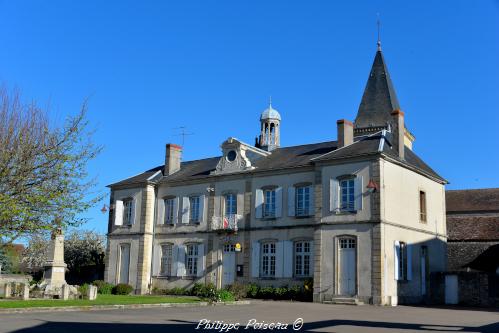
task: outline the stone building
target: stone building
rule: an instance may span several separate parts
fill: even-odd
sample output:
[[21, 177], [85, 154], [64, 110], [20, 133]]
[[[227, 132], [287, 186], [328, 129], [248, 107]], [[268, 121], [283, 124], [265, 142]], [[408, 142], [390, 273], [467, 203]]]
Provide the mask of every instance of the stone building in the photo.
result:
[[414, 137], [407, 127], [379, 44], [355, 121], [337, 120], [337, 140], [281, 148], [281, 114], [270, 105], [260, 116], [260, 134], [253, 146], [231, 136], [221, 144], [221, 156], [191, 161], [181, 161], [182, 148], [173, 144], [166, 144], [165, 164], [111, 185], [107, 257], [105, 279], [112, 283], [130, 283], [137, 293], [147, 293], [153, 288], [189, 287], [198, 282], [212, 282], [219, 288], [235, 282], [281, 285], [303, 284], [303, 279], [314, 278], [314, 301], [333, 301], [341, 296], [372, 304], [390, 304], [419, 302], [426, 295], [429, 272], [445, 270], [446, 260], [445, 181], [411, 150]]
[[448, 235], [448, 270], [453, 271], [470, 270], [475, 270], [491, 272], [499, 272], [499, 188], [491, 188], [487, 189], [453, 190], [446, 191], [446, 200]]

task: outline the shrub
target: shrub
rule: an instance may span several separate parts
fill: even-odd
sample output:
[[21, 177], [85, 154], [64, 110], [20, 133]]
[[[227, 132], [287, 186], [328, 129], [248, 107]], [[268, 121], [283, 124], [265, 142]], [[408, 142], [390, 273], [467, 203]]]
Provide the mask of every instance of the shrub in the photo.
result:
[[219, 291], [218, 290], [217, 301], [221, 301], [225, 302], [234, 301], [235, 299], [234, 295], [229, 291], [224, 289], [223, 289]]
[[112, 294], [119, 295], [128, 295], [133, 291], [133, 287], [131, 285], [120, 283], [112, 288]]
[[203, 297], [203, 295], [206, 291], [206, 287], [204, 284], [200, 283], [195, 283], [191, 289], [189, 293], [193, 296]]
[[260, 288], [257, 284], [253, 283], [249, 283], [247, 287], [247, 297], [253, 298], [257, 298], [259, 293]]
[[248, 293], [248, 286], [237, 282], [235, 282], [227, 287], [227, 290], [231, 292], [236, 300], [239, 300], [247, 297]]
[[79, 293], [81, 298], [83, 298], [87, 297], [88, 293], [89, 286], [88, 284], [84, 284], [78, 287], [78, 293]]
[[257, 297], [257, 298], [268, 299], [272, 299], [274, 295], [274, 288], [270, 286], [271, 287], [261, 287], [258, 292]]
[[94, 280], [92, 284], [96, 286], [99, 294], [111, 294], [113, 289], [114, 285], [106, 282], [102, 280]]

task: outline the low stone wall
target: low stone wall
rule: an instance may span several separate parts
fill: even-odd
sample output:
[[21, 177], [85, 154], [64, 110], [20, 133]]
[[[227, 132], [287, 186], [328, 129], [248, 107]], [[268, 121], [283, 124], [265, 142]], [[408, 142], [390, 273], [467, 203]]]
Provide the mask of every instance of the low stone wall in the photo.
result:
[[428, 300], [430, 304], [446, 304], [445, 296], [446, 290], [445, 282], [448, 275], [453, 275], [457, 276], [457, 294], [458, 304], [468, 306], [490, 307], [499, 306], [499, 276], [493, 273], [477, 272], [470, 272], [457, 271], [453, 272], [444, 272], [432, 273], [430, 276], [430, 291]]

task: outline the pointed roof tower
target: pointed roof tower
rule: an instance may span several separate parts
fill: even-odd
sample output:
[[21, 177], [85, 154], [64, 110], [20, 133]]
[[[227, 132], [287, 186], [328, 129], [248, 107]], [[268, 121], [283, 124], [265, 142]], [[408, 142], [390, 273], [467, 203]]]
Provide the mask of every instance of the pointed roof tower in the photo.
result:
[[395, 110], [400, 110], [400, 106], [381, 50], [381, 44], [378, 39], [378, 47], [362, 98], [355, 121], [355, 132], [359, 134], [376, 131], [387, 127], [392, 119], [391, 112]]

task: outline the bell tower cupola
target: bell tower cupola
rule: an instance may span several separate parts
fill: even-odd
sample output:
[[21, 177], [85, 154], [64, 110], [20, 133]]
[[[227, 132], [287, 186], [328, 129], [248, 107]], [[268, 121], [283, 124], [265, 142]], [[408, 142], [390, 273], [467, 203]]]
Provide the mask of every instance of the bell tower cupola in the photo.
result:
[[280, 147], [280, 127], [281, 117], [278, 111], [273, 108], [271, 99], [270, 97], [268, 108], [263, 111], [260, 117], [261, 130], [258, 144], [260, 148], [267, 151], [271, 151], [279, 147]]

